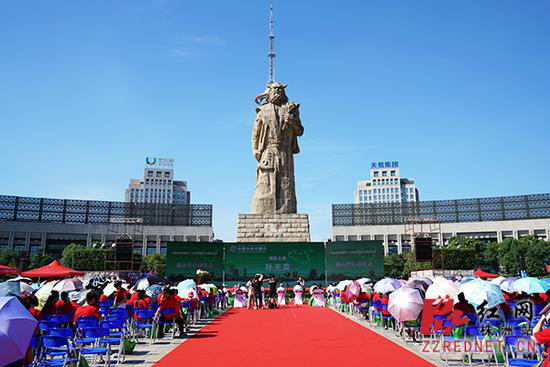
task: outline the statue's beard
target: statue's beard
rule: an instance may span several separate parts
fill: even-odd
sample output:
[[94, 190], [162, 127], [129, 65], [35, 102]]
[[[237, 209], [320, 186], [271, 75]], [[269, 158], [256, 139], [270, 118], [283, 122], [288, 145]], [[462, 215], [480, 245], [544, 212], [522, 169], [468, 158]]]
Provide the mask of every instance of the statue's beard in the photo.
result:
[[279, 105], [283, 104], [284, 98], [285, 97], [281, 94], [275, 93], [270, 96], [269, 101], [270, 102], [274, 104]]

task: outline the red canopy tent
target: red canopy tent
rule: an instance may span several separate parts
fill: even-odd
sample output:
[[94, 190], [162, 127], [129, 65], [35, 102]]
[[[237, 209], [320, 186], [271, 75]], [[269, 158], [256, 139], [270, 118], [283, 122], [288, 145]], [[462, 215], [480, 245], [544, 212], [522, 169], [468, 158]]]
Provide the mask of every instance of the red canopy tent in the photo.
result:
[[64, 266], [59, 263], [60, 262], [56, 260], [51, 263], [43, 267], [27, 271], [21, 273], [22, 276], [31, 277], [45, 277], [43, 278], [52, 277], [66, 277], [83, 276], [85, 272], [81, 272]]
[[488, 278], [495, 278], [499, 277], [499, 275], [486, 272], [479, 268], [472, 274], [478, 277], [487, 279]]
[[16, 275], [18, 274], [18, 270], [15, 268], [7, 266], [1, 265], [0, 266], [0, 274], [3, 275]]

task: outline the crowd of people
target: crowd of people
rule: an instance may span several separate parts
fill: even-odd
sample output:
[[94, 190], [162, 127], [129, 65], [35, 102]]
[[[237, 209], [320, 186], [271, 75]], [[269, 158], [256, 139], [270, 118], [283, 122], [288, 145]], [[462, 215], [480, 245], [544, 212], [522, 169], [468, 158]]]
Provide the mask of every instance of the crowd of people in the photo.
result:
[[[139, 283], [131, 284], [118, 280], [104, 280], [90, 279], [81, 290], [65, 291], [49, 290], [46, 298], [36, 296], [35, 292], [29, 293], [23, 292], [17, 297], [21, 303], [38, 322], [35, 332], [35, 342], [31, 343], [23, 365], [27, 365], [37, 358], [36, 350], [42, 337], [50, 335], [51, 331], [62, 330], [76, 340], [82, 331], [82, 321], [96, 320], [95, 326], [111, 326], [119, 321], [123, 322], [126, 337], [136, 340], [143, 337], [152, 340], [164, 337], [168, 331], [175, 337], [185, 337], [190, 331], [190, 326], [201, 318], [210, 317], [228, 306], [226, 288], [205, 287], [197, 286], [192, 280], [189, 288], [180, 288], [181, 294], [176, 285], [162, 283], [152, 284], [145, 289], [136, 289]], [[43, 288], [49, 281], [42, 283]]]

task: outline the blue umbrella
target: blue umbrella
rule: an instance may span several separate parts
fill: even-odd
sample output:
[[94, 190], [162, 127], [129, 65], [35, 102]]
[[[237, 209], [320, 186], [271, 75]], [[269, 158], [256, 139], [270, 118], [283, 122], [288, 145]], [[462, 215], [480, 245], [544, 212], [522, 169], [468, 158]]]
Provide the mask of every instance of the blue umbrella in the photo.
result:
[[0, 297], [19, 296], [21, 295], [21, 292], [19, 282], [2, 282], [4, 283], [0, 283]]
[[471, 304], [477, 307], [486, 301], [487, 303], [487, 308], [492, 308], [500, 304], [505, 302], [502, 292], [499, 286], [478, 278], [461, 284], [459, 290]]
[[159, 284], [155, 284], [150, 286], [145, 290], [146, 294], [154, 300], [156, 301], [158, 297], [162, 292], [163, 288], [163, 286]]
[[513, 288], [520, 292], [523, 292], [529, 294], [541, 293], [545, 293], [550, 288], [550, 284], [546, 282], [536, 278], [532, 277], [524, 277], [516, 280], [512, 283]]
[[2, 353], [0, 353], [0, 365], [3, 366], [15, 362], [24, 358], [37, 324], [37, 320], [26, 310], [16, 297], [0, 297], [0, 344], [2, 347]]

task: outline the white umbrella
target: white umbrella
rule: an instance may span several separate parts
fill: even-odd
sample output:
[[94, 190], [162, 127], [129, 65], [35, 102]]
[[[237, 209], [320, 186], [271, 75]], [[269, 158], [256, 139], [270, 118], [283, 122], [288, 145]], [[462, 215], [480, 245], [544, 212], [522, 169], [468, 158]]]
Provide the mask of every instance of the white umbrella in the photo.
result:
[[459, 292], [459, 286], [453, 282], [449, 280], [442, 278], [435, 278], [433, 284], [429, 286], [426, 292], [425, 298], [428, 299], [442, 300], [443, 299], [454, 299]]
[[11, 282], [18, 281], [32, 283], [32, 279], [27, 277], [24, 277], [19, 275], [19, 276], [16, 277], [11, 279], [7, 280], [7, 282]]
[[392, 278], [385, 278], [375, 283], [374, 288], [375, 292], [384, 294], [385, 293], [389, 293], [394, 291], [401, 287], [402, 285], [400, 281]]
[[336, 286], [337, 289], [342, 291], [342, 290], [346, 289], [344, 288], [353, 282], [350, 280], [342, 280], [344, 281], [340, 281]]
[[35, 295], [41, 304], [43, 304], [50, 295], [54, 287], [59, 281], [60, 280], [56, 280], [45, 283], [41, 286], [35, 294]]
[[21, 293], [26, 293], [30, 295], [35, 291], [30, 285], [22, 281], [20, 281], [19, 284]]
[[501, 283], [505, 280], [506, 280], [506, 278], [502, 276], [498, 276], [498, 277], [491, 280], [490, 283], [495, 284], [500, 286]]
[[460, 285], [459, 292], [464, 294], [467, 301], [477, 307], [486, 301], [487, 303], [487, 308], [492, 308], [500, 304], [505, 302], [502, 292], [499, 286], [497, 285], [481, 279], [475, 279]]
[[361, 278], [356, 280], [358, 283], [362, 285], [362, 284], [366, 284], [370, 282], [372, 282], [372, 280], [368, 278]]
[[192, 290], [196, 292], [196, 284], [194, 280], [190, 279], [186, 279], [186, 280], [179, 282], [176, 288], [178, 290], [178, 294], [185, 294], [183, 293], [190, 291], [188, 290]]
[[83, 283], [80, 279], [74, 278], [70, 278], [72, 279], [65, 279], [58, 282], [53, 288], [53, 290], [55, 290], [59, 292], [67, 292], [79, 290], [83, 288]]
[[117, 289], [115, 287], [113, 283], [110, 283], [106, 285], [103, 290], [103, 294], [108, 297], [109, 297], [115, 293]]
[[423, 307], [423, 300], [418, 290], [407, 286], [403, 286], [390, 294], [388, 304], [388, 310], [395, 319], [400, 322], [416, 320]]
[[199, 287], [204, 290], [205, 290], [210, 293], [212, 289], [217, 290], [217, 287], [213, 284], [200, 284]]

